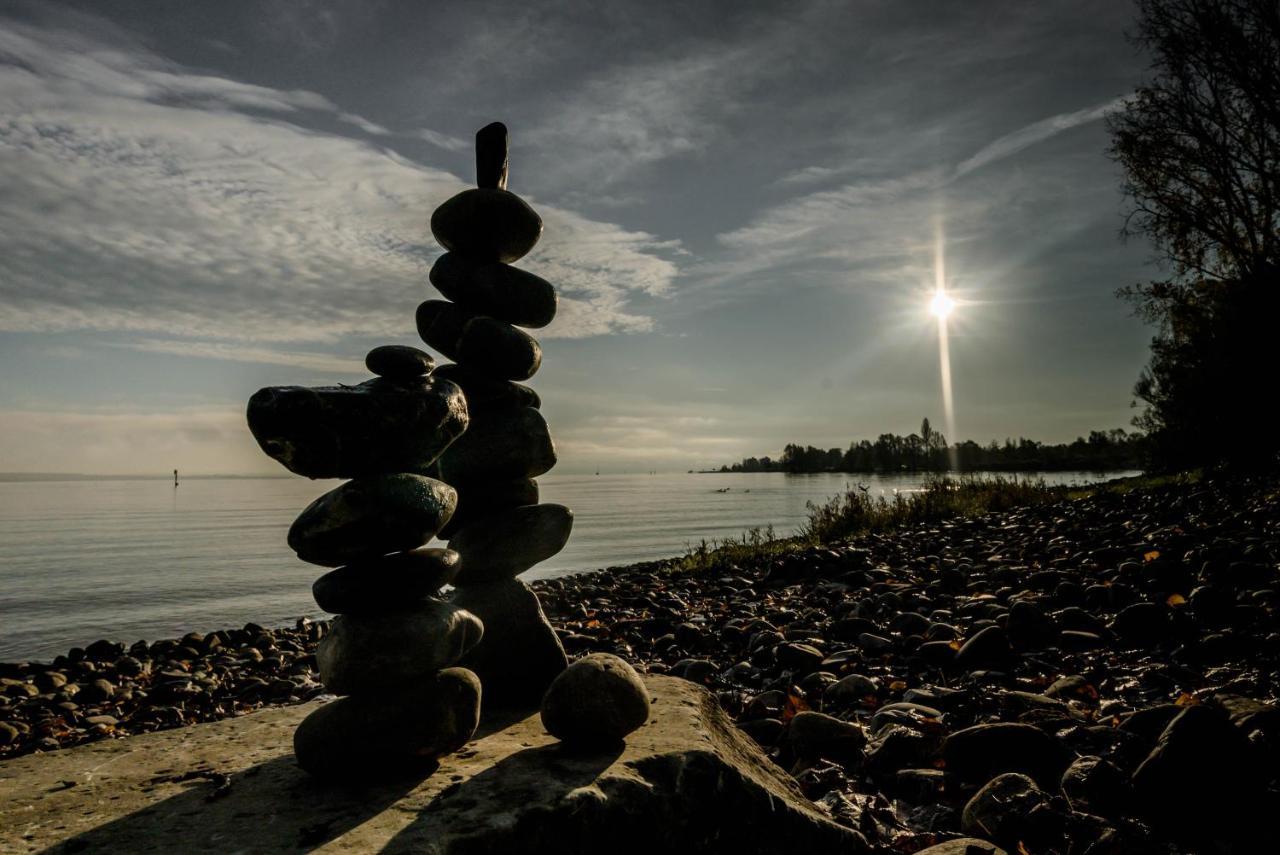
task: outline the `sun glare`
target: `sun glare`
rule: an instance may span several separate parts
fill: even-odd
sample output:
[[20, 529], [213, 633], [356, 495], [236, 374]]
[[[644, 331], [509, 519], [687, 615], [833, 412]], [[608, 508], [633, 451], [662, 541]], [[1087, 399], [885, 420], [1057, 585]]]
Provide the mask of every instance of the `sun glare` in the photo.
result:
[[955, 301], [942, 290], [938, 290], [932, 299], [930, 305], [930, 309], [931, 313], [940, 319], [946, 319], [956, 306]]

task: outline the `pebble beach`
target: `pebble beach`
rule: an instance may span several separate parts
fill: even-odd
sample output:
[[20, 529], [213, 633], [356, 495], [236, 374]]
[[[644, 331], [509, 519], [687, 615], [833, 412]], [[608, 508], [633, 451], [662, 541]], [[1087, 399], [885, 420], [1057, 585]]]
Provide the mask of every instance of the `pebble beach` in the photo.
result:
[[[1280, 591], [1280, 481], [1236, 478], [1123, 491], [1099, 490], [1086, 497], [961, 519], [694, 571], [675, 558], [532, 583], [570, 657], [596, 652], [616, 653], [642, 672], [672, 674], [705, 686], [738, 723], [834, 819], [858, 829], [878, 851], [907, 853], [968, 836], [991, 841], [1011, 852], [1250, 852], [1275, 804], [1280, 753], [1280, 635], [1275, 617]], [[0, 664], [0, 758], [224, 718], [319, 696], [314, 650], [328, 622], [301, 620], [294, 627], [246, 627], [155, 642], [96, 641], [50, 661]]]

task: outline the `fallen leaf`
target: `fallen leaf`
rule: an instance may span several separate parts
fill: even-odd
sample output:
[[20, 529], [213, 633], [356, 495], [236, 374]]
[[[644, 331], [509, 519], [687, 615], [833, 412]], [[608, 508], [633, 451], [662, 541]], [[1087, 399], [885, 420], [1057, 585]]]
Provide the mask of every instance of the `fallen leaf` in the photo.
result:
[[1174, 702], [1175, 705], [1184, 707], [1198, 705], [1200, 702], [1195, 696], [1187, 692], [1182, 692]]
[[1186, 604], [1187, 601], [1185, 597], [1179, 593], [1172, 593], [1167, 599], [1167, 604], [1171, 607], [1178, 606]]
[[1143, 558], [1145, 562], [1150, 562], [1155, 560], [1160, 557], [1160, 552], [1157, 550], [1152, 550], [1144, 553]]

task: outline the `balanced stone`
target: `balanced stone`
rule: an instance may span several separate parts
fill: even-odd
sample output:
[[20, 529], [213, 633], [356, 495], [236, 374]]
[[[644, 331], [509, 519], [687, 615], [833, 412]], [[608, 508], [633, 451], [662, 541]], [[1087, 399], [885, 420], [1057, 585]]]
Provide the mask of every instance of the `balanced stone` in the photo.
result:
[[465, 485], [479, 481], [536, 477], [550, 470], [556, 463], [556, 450], [545, 421], [537, 409], [524, 408], [502, 418], [487, 418], [476, 423], [440, 457], [438, 464], [440, 476], [448, 483]]
[[317, 644], [316, 659], [322, 683], [334, 694], [365, 694], [400, 690], [440, 669], [456, 664], [465, 654], [479, 643], [484, 633], [484, 626], [474, 614], [442, 600], [428, 600], [412, 610], [378, 615], [339, 615], [332, 620], [329, 632]]
[[541, 719], [548, 732], [569, 745], [599, 746], [616, 744], [627, 735], [645, 724], [650, 714], [649, 692], [633, 668], [619, 657], [604, 653], [594, 653], [577, 660], [555, 678], [545, 694], [541, 708]]
[[401, 345], [383, 345], [372, 349], [366, 356], [365, 364], [369, 371], [379, 376], [395, 380], [411, 380], [431, 373], [435, 365], [435, 359], [427, 353], [417, 348]]
[[477, 186], [481, 188], [505, 190], [508, 178], [508, 130], [502, 122], [493, 122], [478, 131], [475, 136]]
[[430, 281], [442, 295], [466, 309], [520, 326], [537, 328], [546, 326], [555, 318], [558, 302], [556, 291], [549, 282], [531, 273], [500, 263], [477, 262], [453, 253], [444, 253], [430, 270]]
[[372, 476], [351, 481], [321, 496], [305, 509], [290, 527], [287, 541], [301, 559], [318, 565], [334, 567], [395, 552], [414, 549], [428, 542], [450, 518], [456, 505], [456, 492], [448, 484], [419, 475], [398, 473]]
[[462, 569], [458, 577], [458, 584], [474, 584], [514, 577], [562, 550], [572, 530], [573, 514], [569, 508], [558, 504], [540, 504], [513, 508], [476, 520], [451, 538], [449, 548], [458, 552], [462, 559]]
[[462, 668], [447, 668], [395, 693], [340, 698], [312, 712], [294, 732], [294, 751], [300, 765], [310, 773], [325, 778], [361, 779], [428, 766], [436, 758], [456, 751], [470, 740], [480, 720], [481, 684], [475, 674]]
[[523, 381], [533, 376], [541, 364], [541, 348], [531, 336], [508, 323], [482, 315], [475, 315], [447, 301], [429, 300], [419, 305], [416, 315], [417, 328], [423, 341], [448, 357], [483, 375], [493, 378]]
[[539, 343], [526, 333], [503, 321], [485, 316], [477, 316], [465, 326], [457, 347], [457, 361], [485, 374], [510, 380], [527, 380], [537, 372], [541, 364], [542, 352]]
[[534, 708], [538, 705], [549, 685], [567, 667], [567, 658], [559, 638], [547, 620], [536, 595], [520, 579], [457, 588], [452, 598], [453, 604], [476, 615], [486, 626], [485, 638], [458, 663], [476, 672], [486, 687], [486, 701], [491, 706]]
[[539, 493], [537, 482], [531, 478], [494, 481], [483, 481], [465, 485], [458, 490], [458, 502], [453, 518], [437, 533], [439, 538], [448, 539], [475, 521], [506, 509], [538, 503]]
[[247, 412], [249, 427], [262, 449], [292, 472], [311, 478], [357, 477], [390, 472], [422, 472], [468, 426], [469, 416], [461, 389], [451, 381], [427, 377], [405, 384], [376, 379], [353, 387], [269, 387], [260, 390], [250, 399]]
[[431, 218], [431, 230], [436, 240], [446, 249], [481, 261], [514, 262], [529, 252], [541, 236], [543, 225], [541, 217], [518, 196], [503, 189], [491, 188], [479, 188], [466, 190], [448, 199], [435, 210]]
[[383, 556], [344, 566], [323, 575], [313, 583], [313, 595], [320, 608], [332, 613], [366, 613], [389, 612], [415, 607], [425, 598], [453, 580], [460, 566], [458, 553], [450, 549], [422, 547], [418, 549]]
[[449, 380], [463, 389], [469, 413], [474, 417], [496, 412], [505, 412], [522, 407], [541, 408], [540, 397], [535, 390], [527, 386], [505, 380], [491, 378], [457, 364], [449, 363], [436, 369], [434, 376]]

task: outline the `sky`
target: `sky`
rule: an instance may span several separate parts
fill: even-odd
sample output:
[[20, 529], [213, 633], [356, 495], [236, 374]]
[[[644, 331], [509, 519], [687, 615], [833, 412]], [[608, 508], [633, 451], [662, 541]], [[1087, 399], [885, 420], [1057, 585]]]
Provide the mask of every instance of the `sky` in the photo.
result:
[[243, 405], [260, 386], [359, 383], [370, 346], [416, 342], [414, 307], [436, 295], [426, 275], [439, 250], [427, 228], [432, 209], [474, 181], [473, 132], [494, 119], [510, 127], [510, 183], [545, 219], [543, 241], [519, 263], [560, 288], [560, 315], [540, 332], [544, 366], [534, 378], [565, 472], [685, 471], [778, 452], [789, 441], [828, 447], [943, 422], [937, 324], [928, 310], [941, 234], [947, 287], [959, 303], [948, 325], [957, 437], [984, 440], [1023, 435], [1050, 442], [1130, 424], [1132, 390], [1151, 336], [1114, 291], [1160, 275], [1146, 243], [1119, 240], [1124, 204], [1103, 121], [1142, 80], [1148, 62], [1123, 37], [1134, 12], [1126, 1], [880, 0], [749, 2], [379, 2], [347, 0], [182, 3], [45, 1], [0, 6], [0, 471], [281, 473], [246, 430]]

